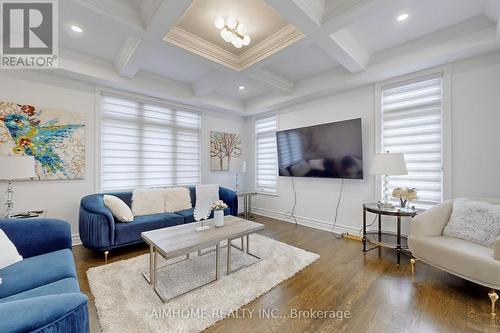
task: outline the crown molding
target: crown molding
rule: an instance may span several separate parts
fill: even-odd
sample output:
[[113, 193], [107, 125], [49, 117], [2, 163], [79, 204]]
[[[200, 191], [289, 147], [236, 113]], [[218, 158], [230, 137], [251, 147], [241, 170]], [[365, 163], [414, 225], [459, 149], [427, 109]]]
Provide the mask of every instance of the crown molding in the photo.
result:
[[322, 24], [323, 18], [327, 7], [326, 0], [292, 0], [298, 6], [319, 26]]
[[260, 61], [285, 48], [303, 38], [305, 35], [292, 25], [289, 25], [249, 49], [241, 55], [237, 56], [197, 36], [177, 27], [173, 27], [164, 38], [164, 41], [172, 44], [199, 55], [205, 58], [218, 63], [236, 71], [241, 71]]

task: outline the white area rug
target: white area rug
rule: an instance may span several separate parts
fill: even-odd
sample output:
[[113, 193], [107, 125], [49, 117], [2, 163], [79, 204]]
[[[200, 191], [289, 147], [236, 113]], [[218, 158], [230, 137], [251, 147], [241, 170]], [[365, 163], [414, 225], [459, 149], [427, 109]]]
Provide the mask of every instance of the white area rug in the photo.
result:
[[[149, 254], [118, 262], [90, 269], [87, 274], [99, 316], [99, 322], [104, 333], [119, 332], [200, 332], [271, 289], [281, 282], [289, 278], [318, 259], [319, 255], [255, 234], [250, 236], [250, 251], [263, 259], [248, 267], [243, 268], [218, 281], [179, 297], [164, 305], [141, 274], [149, 270]], [[173, 295], [213, 279], [214, 275], [214, 254], [210, 253], [163, 268], [158, 276], [160, 288], [166, 296]], [[232, 254], [233, 269], [254, 262], [253, 257], [242, 255], [240, 251], [233, 249]], [[225, 249], [221, 256], [221, 271], [225, 273], [226, 253]], [[240, 246], [240, 241], [234, 241], [235, 245]], [[163, 261], [160, 266], [170, 262]]]

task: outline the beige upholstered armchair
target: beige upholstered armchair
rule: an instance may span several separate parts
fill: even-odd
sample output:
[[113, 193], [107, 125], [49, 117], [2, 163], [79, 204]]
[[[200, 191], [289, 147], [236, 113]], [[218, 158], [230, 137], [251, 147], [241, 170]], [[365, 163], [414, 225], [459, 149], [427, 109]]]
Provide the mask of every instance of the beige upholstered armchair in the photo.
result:
[[[497, 240], [493, 249], [464, 240], [443, 235], [443, 230], [450, 218], [453, 206], [453, 200], [449, 200], [434, 207], [412, 219], [410, 226], [409, 247], [415, 259], [411, 259], [412, 269], [412, 274], [415, 275], [415, 260], [421, 260], [434, 267], [491, 289], [489, 295], [491, 302], [491, 314], [495, 316], [495, 303], [499, 297], [496, 291], [500, 289], [500, 236]], [[500, 200], [492, 199], [478, 199], [494, 203], [500, 203]]]

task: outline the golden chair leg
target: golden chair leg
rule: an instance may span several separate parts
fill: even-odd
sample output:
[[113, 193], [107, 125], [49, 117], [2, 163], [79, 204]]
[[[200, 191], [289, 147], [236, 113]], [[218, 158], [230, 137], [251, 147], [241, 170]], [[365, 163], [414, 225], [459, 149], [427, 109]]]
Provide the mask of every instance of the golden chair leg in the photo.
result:
[[488, 295], [491, 301], [491, 315], [494, 316], [496, 315], [495, 310], [495, 304], [499, 297], [497, 293], [492, 289]]
[[106, 265], [108, 261], [108, 257], [109, 251], [104, 251], [105, 263]]
[[410, 260], [412, 275], [413, 281], [415, 278], [415, 270], [416, 260], [413, 258], [410, 259]]

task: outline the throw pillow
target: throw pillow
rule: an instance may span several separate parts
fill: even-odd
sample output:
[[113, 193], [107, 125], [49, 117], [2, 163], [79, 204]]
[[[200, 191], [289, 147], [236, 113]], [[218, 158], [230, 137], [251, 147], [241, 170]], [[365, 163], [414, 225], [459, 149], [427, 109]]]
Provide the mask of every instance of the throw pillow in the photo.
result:
[[160, 188], [154, 188], [150, 189], [137, 189], [133, 191], [132, 200], [132, 211], [134, 216], [148, 215], [153, 214], [163, 213], [165, 208], [164, 189]]
[[443, 230], [443, 235], [467, 240], [490, 248], [494, 247], [495, 240], [500, 236], [500, 205], [496, 205], [483, 201], [474, 201], [463, 198], [454, 200], [452, 213], [449, 221]]
[[119, 198], [115, 196], [109, 195], [104, 195], [103, 198], [104, 203], [110, 210], [112, 214], [118, 221], [123, 222], [132, 222], [134, 218], [133, 214], [131, 210], [124, 201]]
[[175, 212], [187, 209], [192, 208], [190, 193], [189, 188], [179, 187], [177, 188], [169, 188], [165, 189], [165, 212]]
[[[4, 268], [22, 260], [22, 256], [18, 252], [15, 246], [2, 229], [0, 229], [0, 269]], [[11, 223], [16, 223], [15, 221]], [[19, 223], [21, 222], [16, 222]]]

